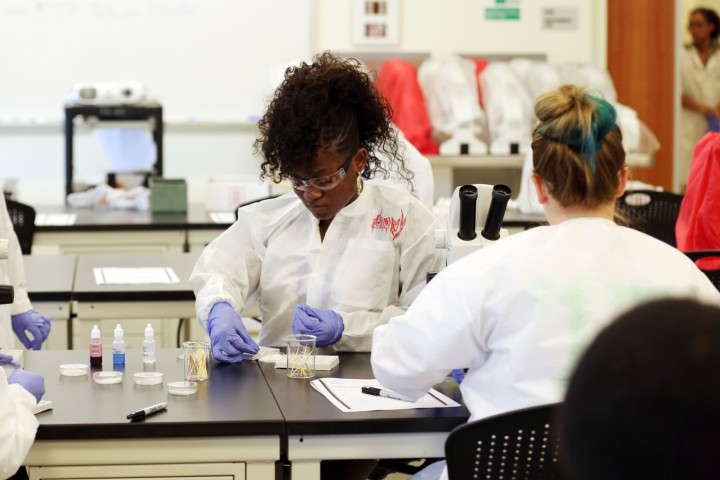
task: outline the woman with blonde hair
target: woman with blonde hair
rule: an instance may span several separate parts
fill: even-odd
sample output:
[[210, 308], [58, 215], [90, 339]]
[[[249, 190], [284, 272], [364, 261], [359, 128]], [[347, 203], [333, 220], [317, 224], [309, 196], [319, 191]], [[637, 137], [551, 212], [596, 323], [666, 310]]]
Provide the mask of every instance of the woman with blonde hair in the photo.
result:
[[[720, 293], [684, 254], [664, 243], [638, 231], [617, 225], [613, 220], [616, 197], [622, 195], [626, 182], [625, 154], [614, 108], [605, 100], [577, 86], [566, 85], [540, 96], [534, 109], [539, 122], [533, 134], [534, 183], [549, 224], [508, 237], [459, 260], [440, 272], [423, 290], [406, 313], [375, 329], [372, 348], [372, 365], [375, 376], [384, 387], [417, 399], [456, 369], [468, 369], [460, 387], [472, 421], [507, 411], [561, 401], [569, 372], [594, 335], [621, 312], [641, 302], [659, 297], [684, 296], [720, 304]], [[434, 471], [420, 472], [421, 478], [438, 478], [443, 465], [438, 463]]]

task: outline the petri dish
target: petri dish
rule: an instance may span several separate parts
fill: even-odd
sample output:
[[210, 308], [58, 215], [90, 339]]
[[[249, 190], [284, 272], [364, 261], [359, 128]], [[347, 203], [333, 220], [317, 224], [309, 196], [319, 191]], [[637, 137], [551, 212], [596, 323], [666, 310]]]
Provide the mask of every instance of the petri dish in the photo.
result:
[[87, 375], [90, 367], [86, 364], [64, 364], [59, 366], [60, 374], [64, 376], [80, 376]]
[[114, 384], [121, 383], [123, 379], [123, 373], [116, 371], [103, 371], [99, 372], [93, 372], [93, 378], [94, 382], [100, 384]]
[[168, 393], [174, 395], [191, 395], [197, 393], [198, 384], [197, 382], [189, 381], [179, 381], [177, 382], [171, 382], [167, 384], [168, 388]]
[[163, 380], [163, 372], [138, 372], [133, 375], [135, 384], [140, 385], [154, 385], [161, 384]]

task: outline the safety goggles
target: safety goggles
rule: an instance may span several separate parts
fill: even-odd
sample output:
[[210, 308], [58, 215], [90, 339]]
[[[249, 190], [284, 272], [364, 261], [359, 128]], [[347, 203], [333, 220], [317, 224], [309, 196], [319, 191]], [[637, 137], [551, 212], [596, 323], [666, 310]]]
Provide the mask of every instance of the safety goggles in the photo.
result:
[[338, 171], [330, 175], [304, 180], [290, 178], [293, 188], [300, 191], [306, 191], [310, 187], [323, 191], [327, 191], [335, 188], [346, 175], [348, 168], [355, 155], [358, 152], [354, 151]]

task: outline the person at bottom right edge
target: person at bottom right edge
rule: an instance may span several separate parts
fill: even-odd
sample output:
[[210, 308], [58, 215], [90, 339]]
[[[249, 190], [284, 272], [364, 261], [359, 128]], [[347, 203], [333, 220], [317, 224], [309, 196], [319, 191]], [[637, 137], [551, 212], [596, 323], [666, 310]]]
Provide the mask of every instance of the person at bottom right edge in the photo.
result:
[[720, 363], [720, 308], [690, 299], [667, 298], [643, 304], [625, 313], [599, 334], [584, 353], [570, 378], [565, 399], [560, 408], [560, 460], [571, 478], [579, 480], [676, 480], [700, 480], [720, 477], [720, 412], [717, 407], [717, 399], [720, 392], [720, 376], [717, 368]]
[[[533, 135], [534, 184], [549, 224], [512, 235], [455, 262], [439, 273], [417, 297], [407, 312], [374, 330], [371, 358], [374, 375], [383, 387], [417, 399], [454, 370], [468, 369], [460, 387], [471, 421], [517, 409], [561, 401], [569, 374], [580, 354], [599, 331], [621, 312], [641, 302], [660, 297], [685, 296], [720, 306], [720, 293], [688, 257], [671, 246], [638, 231], [614, 223], [615, 199], [622, 195], [627, 179], [624, 151], [614, 109], [607, 101], [577, 86], [566, 85], [540, 96], [534, 108], [539, 121]], [[448, 478], [442, 462], [434, 463], [416, 475], [415, 479]]]

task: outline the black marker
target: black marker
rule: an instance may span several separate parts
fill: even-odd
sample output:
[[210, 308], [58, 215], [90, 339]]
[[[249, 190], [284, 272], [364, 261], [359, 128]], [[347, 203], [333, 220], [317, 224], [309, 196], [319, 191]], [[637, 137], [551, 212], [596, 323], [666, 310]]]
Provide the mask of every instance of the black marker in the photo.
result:
[[144, 418], [149, 415], [163, 410], [167, 408], [168, 402], [163, 402], [158, 404], [150, 406], [140, 410], [138, 410], [127, 415], [127, 418], [133, 421], [138, 420]]
[[375, 396], [379, 396], [408, 402], [415, 402], [415, 400], [392, 391], [379, 388], [371, 387], [361, 387], [362, 394], [363, 393]]

